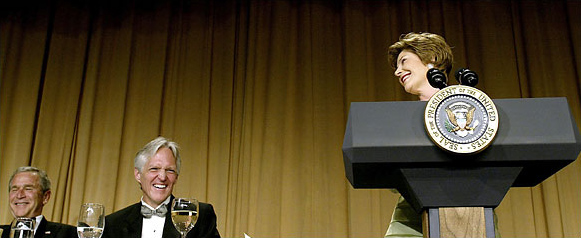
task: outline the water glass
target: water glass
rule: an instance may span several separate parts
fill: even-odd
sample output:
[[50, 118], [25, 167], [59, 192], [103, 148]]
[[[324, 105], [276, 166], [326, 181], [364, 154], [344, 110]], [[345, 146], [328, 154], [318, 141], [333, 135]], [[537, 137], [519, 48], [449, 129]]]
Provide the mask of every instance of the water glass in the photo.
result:
[[104, 213], [105, 215], [105, 210], [103, 205], [98, 203], [86, 203], [81, 206], [77, 226], [77, 233], [79, 238], [100, 238], [103, 232], [105, 224]]
[[20, 217], [15, 219], [11, 226], [10, 237], [13, 238], [34, 238], [34, 233], [35, 219], [31, 218]]

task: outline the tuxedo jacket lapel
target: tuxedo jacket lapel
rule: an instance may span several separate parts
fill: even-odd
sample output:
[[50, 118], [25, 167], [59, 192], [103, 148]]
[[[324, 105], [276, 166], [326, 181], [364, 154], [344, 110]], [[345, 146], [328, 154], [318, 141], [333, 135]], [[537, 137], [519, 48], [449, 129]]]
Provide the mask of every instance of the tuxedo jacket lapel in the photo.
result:
[[138, 204], [134, 204], [132, 210], [129, 214], [127, 218], [127, 219], [123, 221], [126, 223], [125, 227], [127, 227], [128, 234], [133, 238], [141, 238], [142, 228], [143, 222], [143, 218], [141, 214], [141, 203], [136, 203]]
[[10, 229], [10, 225], [2, 225], [1, 224], [0, 229], [2, 229], [2, 231], [0, 235], [0, 238], [7, 238], [9, 237]]
[[164, 227], [163, 231], [162, 238], [176, 238], [181, 237], [181, 235], [174, 226], [171, 217], [171, 208], [174, 197], [175, 198], [172, 193], [172, 195], [170, 195], [170, 200], [168, 204], [167, 205], [167, 212], [166, 214]]
[[168, 211], [168, 212], [166, 215], [165, 221], [162, 238], [174, 238], [181, 237], [180, 233], [177, 230], [174, 226], [171, 217], [171, 212]]
[[47, 220], [43, 217], [35, 233], [34, 238], [42, 238], [44, 236], [46, 229], [47, 224]]

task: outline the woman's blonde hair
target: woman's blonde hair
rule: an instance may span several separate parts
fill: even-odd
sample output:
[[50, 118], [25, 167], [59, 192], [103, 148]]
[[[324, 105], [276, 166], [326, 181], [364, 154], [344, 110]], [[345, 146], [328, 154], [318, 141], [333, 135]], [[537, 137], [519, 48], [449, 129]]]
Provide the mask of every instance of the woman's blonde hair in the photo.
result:
[[399, 41], [391, 45], [388, 49], [388, 59], [391, 66], [395, 69], [397, 68], [397, 59], [399, 55], [403, 50], [407, 50], [416, 54], [421, 59], [424, 64], [432, 63], [435, 68], [445, 71], [446, 74], [449, 74], [452, 68], [453, 60], [453, 56], [451, 48], [442, 36], [431, 33], [411, 33], [400, 36]]

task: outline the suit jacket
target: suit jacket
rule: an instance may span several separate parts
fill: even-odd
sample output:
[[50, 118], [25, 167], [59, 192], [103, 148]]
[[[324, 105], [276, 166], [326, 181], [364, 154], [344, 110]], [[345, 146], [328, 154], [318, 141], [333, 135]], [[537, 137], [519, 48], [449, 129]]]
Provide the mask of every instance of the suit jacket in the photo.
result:
[[[43, 217], [35, 233], [35, 238], [78, 238], [77, 234], [76, 227], [70, 225], [58, 223], [50, 222]], [[0, 228], [3, 229], [1, 238], [9, 238], [10, 229], [10, 225], [2, 225]]]
[[[141, 202], [139, 202], [106, 216], [104, 232], [102, 238], [141, 238], [143, 219], [141, 212]], [[199, 203], [198, 219], [192, 230], [187, 234], [187, 238], [220, 238], [216, 222], [217, 218], [212, 205], [207, 203]], [[162, 238], [177, 238], [181, 237], [180, 234], [174, 226], [171, 219], [171, 214], [168, 208], [168, 212], [166, 215]]]

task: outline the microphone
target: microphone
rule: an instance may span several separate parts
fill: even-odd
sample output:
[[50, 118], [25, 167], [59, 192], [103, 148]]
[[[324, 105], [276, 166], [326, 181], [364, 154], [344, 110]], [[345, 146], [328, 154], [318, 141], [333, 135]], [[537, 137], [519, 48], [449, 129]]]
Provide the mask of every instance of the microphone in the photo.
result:
[[478, 75], [473, 71], [466, 68], [459, 68], [455, 73], [455, 77], [458, 82], [462, 85], [474, 87], [478, 82]]
[[447, 79], [445, 74], [441, 71], [435, 68], [430, 68], [427, 72], [427, 77], [428, 81], [432, 87], [440, 89], [447, 87]]

